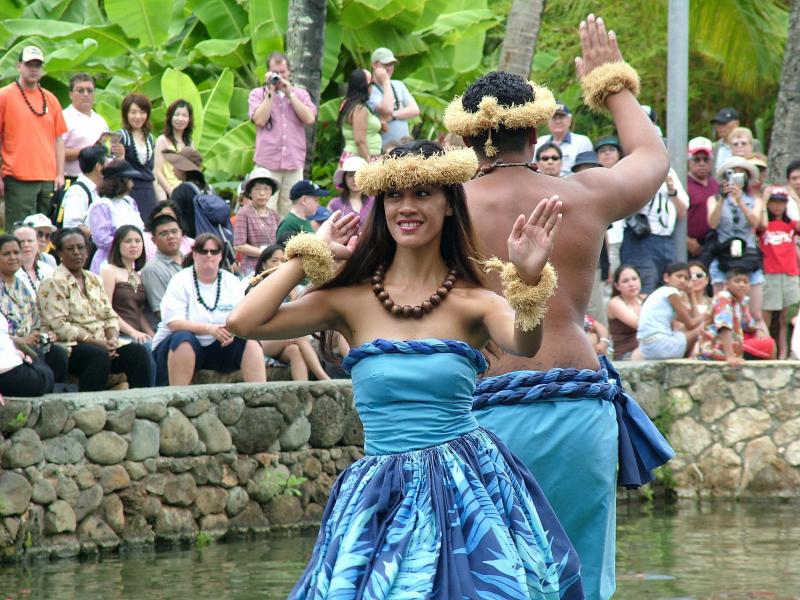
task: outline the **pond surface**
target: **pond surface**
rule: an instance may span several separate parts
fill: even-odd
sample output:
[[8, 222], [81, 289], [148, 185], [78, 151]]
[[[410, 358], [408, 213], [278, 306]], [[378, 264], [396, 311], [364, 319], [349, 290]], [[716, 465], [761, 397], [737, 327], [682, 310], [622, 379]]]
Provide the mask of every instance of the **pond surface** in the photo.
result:
[[[618, 590], [614, 600], [711, 599], [718, 600], [777, 600], [800, 598], [800, 505], [767, 503], [738, 505], [728, 504], [677, 506], [649, 510], [639, 505], [620, 505], [617, 566]], [[122, 554], [82, 560], [39, 561], [17, 566], [0, 566], [0, 600], [14, 599], [81, 600], [105, 599], [124, 600], [240, 600], [285, 598], [304, 566], [313, 544], [312, 534], [295, 538], [242, 540], [219, 543], [204, 548], [178, 547], [129, 551]]]

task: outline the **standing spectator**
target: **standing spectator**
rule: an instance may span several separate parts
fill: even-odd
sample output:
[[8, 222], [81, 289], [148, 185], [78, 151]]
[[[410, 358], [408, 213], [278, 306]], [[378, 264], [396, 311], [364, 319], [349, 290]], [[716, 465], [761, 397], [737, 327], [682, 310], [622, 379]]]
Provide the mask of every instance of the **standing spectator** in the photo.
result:
[[744, 158], [748, 158], [753, 155], [754, 151], [753, 144], [754, 140], [752, 132], [749, 128], [738, 126], [732, 130], [728, 137], [727, 142], [731, 149], [732, 156], [738, 156]]
[[150, 117], [152, 109], [149, 99], [141, 94], [133, 93], [126, 96], [123, 100], [121, 109], [123, 128], [120, 132], [121, 136], [121, 143], [112, 144], [112, 153], [116, 159], [124, 158], [135, 173], [130, 175], [133, 184], [130, 194], [135, 201], [142, 222], [149, 216], [157, 200], [155, 191], [154, 162], [154, 141], [150, 130], [151, 126]]
[[800, 301], [800, 266], [795, 245], [796, 236], [800, 229], [800, 223], [789, 218], [786, 211], [789, 198], [787, 189], [775, 187], [771, 189], [759, 229], [759, 245], [763, 258], [764, 277], [763, 304], [763, 316], [767, 329], [770, 329], [774, 312], [778, 314], [778, 358], [782, 360], [787, 359], [789, 350], [787, 337], [788, 308]]
[[74, 228], [80, 228], [87, 236], [91, 235], [88, 225], [88, 212], [90, 205], [100, 199], [96, 188], [102, 181], [102, 170], [108, 157], [106, 147], [99, 145], [82, 148], [78, 154], [78, 162], [80, 166], [81, 173], [67, 189], [62, 200], [62, 213], [63, 227]]
[[[750, 196], [746, 191], [750, 180], [758, 177], [758, 169], [748, 161], [739, 157], [733, 157], [724, 163], [717, 173], [718, 178], [722, 182], [722, 196], [713, 196], [708, 199], [708, 222], [710, 227], [716, 230], [719, 243], [715, 258], [710, 262], [709, 269], [715, 294], [719, 293], [725, 287], [726, 277], [725, 273], [731, 268], [731, 259], [751, 254], [757, 251], [758, 244], [756, 230], [761, 220], [763, 209], [762, 199]], [[750, 288], [749, 292], [752, 312], [756, 319], [761, 319], [763, 273], [760, 260], [754, 256], [746, 270], [750, 273]], [[743, 247], [732, 253], [729, 242], [735, 238], [742, 240]], [[733, 174], [744, 175], [744, 185], [740, 185], [732, 179]]]
[[160, 310], [162, 298], [172, 277], [182, 269], [183, 255], [181, 251], [181, 242], [183, 235], [179, 222], [174, 216], [167, 214], [161, 214], [153, 219], [150, 224], [150, 228], [156, 248], [154, 258], [148, 261], [141, 272], [142, 281], [146, 294], [148, 303], [157, 320], [161, 319]]
[[0, 406], [2, 396], [23, 397], [38, 397], [53, 391], [54, 377], [52, 370], [40, 360], [32, 360], [31, 357], [16, 348], [8, 332], [9, 325], [5, 317], [0, 313]]
[[[161, 215], [168, 215], [174, 218], [180, 226], [182, 232], [185, 231], [181, 212], [175, 204], [168, 199], [163, 201], [159, 201], [150, 216], [148, 223], [152, 224], [155, 218]], [[152, 231], [146, 231], [144, 234], [144, 242], [146, 262], [152, 260], [157, 252], [157, 248], [154, 239], [154, 235]], [[185, 256], [189, 254], [194, 244], [194, 239], [182, 233], [180, 244], [180, 253]]]
[[7, 228], [32, 213], [47, 212], [52, 192], [64, 184], [64, 141], [62, 136], [67, 130], [61, 107], [55, 95], [41, 87], [40, 82], [43, 75], [44, 55], [37, 46], [27, 46], [21, 51], [17, 65], [19, 76], [15, 81], [0, 90], [0, 141], [2, 160], [2, 176], [0, 180], [0, 197], [5, 197], [5, 222]]
[[381, 121], [368, 105], [371, 74], [363, 69], [355, 69], [349, 77], [347, 91], [340, 107], [337, 124], [341, 131], [345, 142], [339, 161], [340, 168], [346, 159], [353, 156], [358, 156], [367, 161], [381, 154], [382, 143], [381, 134]]
[[[606, 241], [609, 265], [609, 272], [612, 276], [620, 264], [620, 250], [624, 233], [624, 218], [613, 222], [609, 227], [606, 234]], [[595, 148], [599, 162], [605, 168], [611, 168], [622, 158], [623, 154], [621, 145], [617, 137], [613, 136], [607, 136], [597, 141]], [[611, 283], [611, 277], [607, 280]]]
[[129, 195], [134, 186], [134, 177], [140, 172], [132, 168], [130, 164], [123, 160], [114, 160], [104, 167], [102, 171], [103, 178], [97, 190], [100, 199], [91, 205], [88, 214], [88, 221], [96, 251], [92, 260], [90, 270], [94, 273], [99, 273], [100, 267], [106, 262], [116, 230], [123, 225], [136, 225], [141, 231], [144, 227], [136, 201]]
[[613, 343], [615, 360], [642, 360], [641, 353], [638, 349], [637, 333], [642, 304], [646, 297], [641, 291], [641, 280], [635, 267], [622, 264], [613, 273], [613, 286], [607, 310], [609, 329]]
[[558, 145], [552, 142], [548, 142], [538, 147], [535, 152], [535, 160], [539, 168], [540, 172], [546, 175], [556, 177], [561, 177], [562, 156], [562, 152]]
[[359, 226], [362, 227], [366, 223], [374, 202], [374, 198], [362, 192], [355, 179], [355, 173], [358, 169], [367, 164], [365, 160], [357, 156], [353, 156], [346, 159], [339, 170], [334, 175], [334, 184], [341, 189], [340, 195], [330, 201], [327, 208], [331, 211], [342, 210], [342, 216], [352, 213], [358, 213], [360, 217]]
[[31, 294], [35, 299], [42, 280], [52, 275], [55, 269], [49, 264], [41, 259], [38, 244], [36, 231], [32, 227], [24, 225], [15, 229], [13, 233], [15, 237], [19, 240], [21, 249], [21, 265], [17, 275], [21, 280]]
[[288, 60], [282, 52], [272, 52], [267, 59], [268, 70], [263, 86], [251, 90], [249, 97], [249, 116], [256, 126], [256, 137], [254, 161], [255, 165], [268, 169], [279, 185], [279, 195], [270, 203], [282, 219], [292, 207], [287, 194], [292, 186], [303, 177], [307, 145], [304, 126], [315, 123], [317, 109], [307, 91], [291, 84], [291, 73]]
[[626, 222], [620, 253], [621, 262], [635, 266], [640, 274], [643, 293], [650, 294], [658, 284], [668, 264], [676, 260], [676, 251], [672, 235], [677, 219], [685, 216], [688, 204], [688, 197], [674, 170], [670, 168], [666, 179], [654, 197], [632, 218], [646, 221], [649, 231], [639, 237], [635, 228]]
[[590, 139], [583, 135], [575, 133], [570, 130], [572, 121], [571, 112], [566, 104], [558, 103], [554, 113], [548, 124], [550, 134], [540, 137], [537, 142], [536, 149], [549, 142], [558, 145], [562, 153], [561, 168], [561, 176], [564, 177], [570, 174], [578, 153], [592, 151], [593, 147]]
[[56, 268], [57, 264], [54, 257], [49, 253], [51, 246], [51, 240], [53, 235], [57, 230], [50, 219], [45, 215], [41, 213], [37, 213], [26, 217], [23, 223], [25, 226], [32, 227], [36, 232], [40, 259], [54, 269]]
[[398, 80], [391, 80], [398, 61], [392, 51], [387, 48], [382, 47], [374, 50], [371, 57], [372, 81], [368, 104], [371, 109], [387, 127], [381, 135], [383, 146], [400, 140], [411, 135], [408, 123], [409, 120], [419, 116], [420, 110], [415, 100], [404, 83]]
[[[662, 278], [664, 283], [646, 298], [641, 308], [638, 325], [637, 338], [642, 356], [647, 360], [655, 360], [688, 357], [694, 348], [700, 334], [704, 317], [699, 316], [690, 296], [688, 309], [684, 301], [684, 292], [688, 289], [689, 271], [687, 263], [673, 262], [665, 268]], [[673, 330], [673, 323], [676, 319], [685, 326], [685, 330]]]
[[106, 294], [111, 301], [112, 307], [120, 319], [119, 324], [120, 334], [126, 336], [136, 342], [146, 344], [153, 338], [154, 331], [145, 317], [145, 310], [147, 306], [146, 294], [142, 281], [140, 272], [145, 263], [143, 236], [141, 230], [132, 225], [123, 225], [115, 232], [107, 264], [100, 269], [100, 274]]
[[289, 213], [278, 226], [277, 233], [277, 242], [282, 245], [291, 237], [300, 232], [313, 233], [313, 229], [307, 219], [315, 214], [319, 206], [319, 198], [327, 196], [329, 191], [308, 180], [301, 180], [293, 186], [290, 192], [292, 207]]
[[788, 189], [790, 196], [790, 201], [787, 207], [787, 214], [791, 220], [800, 220], [800, 160], [793, 160], [788, 165], [786, 171], [786, 176]]
[[178, 220], [182, 222], [182, 226], [187, 235], [191, 238], [196, 237], [196, 226], [194, 200], [199, 194], [211, 194], [212, 190], [206, 181], [202, 168], [203, 158], [199, 152], [190, 146], [185, 146], [178, 153], [168, 149], [163, 152], [166, 162], [171, 165], [174, 175], [181, 183], [173, 188], [170, 198], [171, 202], [178, 208]]
[[77, 73], [70, 78], [69, 85], [69, 95], [71, 103], [63, 112], [64, 118], [68, 132], [64, 135], [65, 176], [72, 181], [76, 179], [84, 172], [79, 163], [79, 154], [81, 150], [102, 143], [107, 136], [109, 129], [106, 120], [94, 110], [96, 84], [94, 78], [87, 73]]
[[183, 148], [191, 145], [191, 138], [194, 126], [192, 104], [180, 98], [171, 103], [167, 109], [163, 134], [158, 137], [155, 146], [154, 171], [158, 185], [157, 192], [158, 197], [162, 200], [170, 197], [174, 188], [180, 184], [182, 180], [175, 175], [172, 165], [164, 160], [164, 150], [170, 150], [177, 153]]
[[[715, 295], [712, 312], [701, 345], [701, 357], [710, 360], [726, 361], [731, 367], [738, 367], [743, 364], [745, 354], [757, 359], [773, 359], [775, 355], [775, 342], [769, 335], [763, 321], [754, 319], [749, 310], [749, 300], [747, 295], [750, 285], [748, 272], [738, 268], [732, 268], [726, 275], [726, 287]], [[746, 332], [754, 335], [749, 338], [745, 337]]]
[[[719, 171], [722, 165], [735, 154], [730, 144], [729, 135], [740, 126], [739, 115], [738, 111], [731, 107], [726, 107], [719, 110], [711, 121], [716, 133], [717, 139], [713, 147], [713, 154], [712, 158], [714, 171]], [[754, 140], [751, 132], [750, 139], [752, 146], [750, 152], [761, 152], [760, 141]]]
[[706, 241], [710, 229], [708, 221], [708, 198], [717, 195], [719, 191], [719, 184], [711, 174], [711, 166], [713, 149], [711, 141], [704, 137], [695, 137], [688, 142], [688, 167], [687, 186], [686, 190], [689, 198], [689, 204], [687, 212], [687, 248], [690, 256], [707, 258], [703, 254]]
[[192, 254], [192, 266], [177, 273], [171, 280], [161, 302], [161, 319], [153, 343], [159, 385], [189, 385], [197, 369], [211, 369], [223, 372], [231, 372], [241, 369], [244, 380], [248, 382], [265, 382], [266, 378], [263, 352], [258, 342], [235, 337], [225, 327], [226, 319], [244, 296], [242, 285], [233, 274], [220, 269], [223, 249], [221, 240], [216, 235], [204, 233], [197, 237]]
[[277, 213], [268, 206], [269, 200], [277, 190], [278, 184], [266, 169], [256, 167], [246, 180], [243, 193], [251, 201], [239, 210], [234, 230], [234, 244], [236, 251], [242, 255], [241, 266], [241, 274], [246, 277], [253, 275], [258, 259], [265, 247], [275, 244], [279, 219]]
[[53, 331], [58, 337], [58, 343], [70, 348], [68, 368], [70, 374], [79, 376], [79, 391], [100, 391], [107, 388], [110, 373], [125, 373], [129, 387], [134, 388], [151, 386], [153, 375], [147, 351], [144, 346], [135, 342], [121, 343], [119, 338], [118, 319], [104, 290], [101, 279], [96, 275], [83, 269], [87, 256], [86, 240], [79, 229], [63, 229], [56, 241], [56, 247], [61, 263], [56, 272], [42, 283], [38, 299], [39, 311], [44, 327]]

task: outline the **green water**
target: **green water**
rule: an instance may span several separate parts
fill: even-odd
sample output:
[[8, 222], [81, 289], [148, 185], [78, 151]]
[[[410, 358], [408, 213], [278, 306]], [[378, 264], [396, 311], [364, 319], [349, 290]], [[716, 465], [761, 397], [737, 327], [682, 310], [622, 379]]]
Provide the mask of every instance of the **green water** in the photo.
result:
[[[638, 505], [620, 506], [617, 562], [618, 600], [667, 599], [771, 600], [800, 598], [800, 506], [766, 503], [754, 505], [692, 505], [647, 511]], [[113, 599], [128, 600], [237, 600], [285, 598], [310, 553], [314, 539], [311, 535], [288, 539], [237, 540], [199, 548], [194, 547], [149, 549], [83, 560], [36, 561], [25, 565], [0, 567], [0, 600], [38, 599], [57, 600]]]

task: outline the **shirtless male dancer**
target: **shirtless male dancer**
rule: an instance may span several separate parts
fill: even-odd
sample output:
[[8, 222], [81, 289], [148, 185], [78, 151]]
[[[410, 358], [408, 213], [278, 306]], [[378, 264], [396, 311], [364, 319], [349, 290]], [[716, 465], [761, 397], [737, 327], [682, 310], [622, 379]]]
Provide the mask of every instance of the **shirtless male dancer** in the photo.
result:
[[[551, 92], [510, 73], [492, 72], [474, 82], [461, 98], [456, 98], [445, 113], [445, 125], [476, 150], [481, 166], [480, 175], [465, 185], [472, 222], [488, 254], [507, 259], [506, 232], [521, 213], [528, 214], [543, 199], [557, 194], [563, 203], [563, 223], [551, 259], [559, 274], [559, 284], [544, 323], [541, 350], [531, 359], [505, 355], [492, 363], [492, 376], [480, 383], [475, 396], [476, 417], [483, 426], [497, 433], [534, 473], [581, 558], [584, 587], [588, 600], [607, 599], [614, 593], [615, 503], [618, 450], [626, 446], [627, 426], [620, 439], [614, 402], [608, 401], [619, 385], [605, 373], [582, 327], [600, 251], [608, 224], [638, 211], [657, 191], [668, 171], [668, 158], [664, 144], [631, 90], [638, 91], [638, 76], [622, 60], [614, 32], [607, 32], [603, 20], [590, 15], [580, 26], [582, 57], [575, 60], [587, 104], [610, 112], [627, 156], [610, 169], [590, 169], [565, 179], [542, 175], [529, 165], [536, 141], [536, 127], [547, 122], [556, 107]], [[656, 431], [656, 459], [650, 458], [649, 467], [669, 459], [671, 450]], [[493, 288], [500, 291], [500, 280], [493, 279]], [[650, 422], [637, 406], [639, 416]]]

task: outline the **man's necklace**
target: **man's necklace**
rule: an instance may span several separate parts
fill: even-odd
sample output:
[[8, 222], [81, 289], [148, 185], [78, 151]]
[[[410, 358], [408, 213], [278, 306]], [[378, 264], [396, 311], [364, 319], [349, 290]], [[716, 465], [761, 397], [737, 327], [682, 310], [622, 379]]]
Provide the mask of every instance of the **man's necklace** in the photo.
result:
[[202, 297], [199, 285], [199, 281], [196, 269], [192, 268], [195, 288], [199, 303], [210, 312], [214, 312], [216, 310], [220, 300], [221, 292], [221, 284], [222, 272], [220, 269], [218, 272], [216, 284], [216, 295], [213, 307], [208, 306]]
[[499, 159], [488, 165], [481, 166], [475, 176], [475, 178], [479, 178], [489, 174], [490, 173], [499, 168], [516, 167], [524, 167], [534, 172], [538, 172], [538, 165], [534, 162], [521, 162], [507, 163]]
[[42, 111], [38, 112], [32, 105], [23, 89], [18, 80], [15, 80], [15, 83], [21, 94], [25, 102], [29, 109], [34, 115], [38, 117], [42, 117], [46, 115], [48, 111], [47, 102], [46, 97], [43, 90], [39, 84], [37, 83], [36, 87], [39, 91], [41, 95], [42, 99]]
[[[23, 271], [27, 278], [30, 283], [32, 289], [37, 290], [38, 288], [33, 279], [30, 275], [27, 269], [23, 267]], [[36, 278], [37, 285], [41, 279], [39, 271], [38, 263], [34, 263], [33, 268], [34, 274]]]

